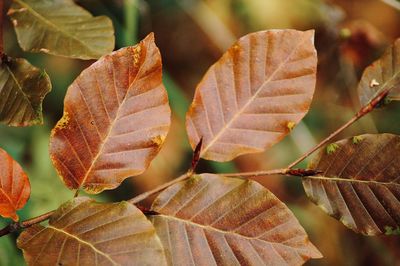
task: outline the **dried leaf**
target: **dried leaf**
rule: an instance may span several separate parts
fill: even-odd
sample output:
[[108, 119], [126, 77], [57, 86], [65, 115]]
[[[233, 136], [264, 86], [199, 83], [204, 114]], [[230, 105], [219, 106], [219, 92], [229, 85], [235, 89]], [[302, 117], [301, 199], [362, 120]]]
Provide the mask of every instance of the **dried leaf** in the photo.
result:
[[103, 16], [93, 17], [88, 11], [77, 5], [71, 0], [54, 0], [48, 1], [26, 0], [13, 0], [13, 4], [8, 12], [16, 31], [19, 44], [24, 51], [35, 52], [43, 52], [56, 55], [84, 59], [96, 59], [103, 55], [111, 52], [114, 48], [114, 32], [111, 20], [107, 17]]
[[387, 49], [380, 59], [379, 59], [366, 68], [363, 74], [360, 82], [358, 86], [358, 94], [362, 105], [366, 104], [379, 93], [385, 90], [390, 90], [390, 91], [387, 97], [392, 100], [400, 100], [400, 39], [397, 39], [393, 45]]
[[109, 204], [97, 203], [88, 198], [77, 198], [64, 204], [51, 216], [48, 226], [36, 225], [23, 231], [17, 241], [18, 247], [23, 250], [24, 257], [28, 265], [156, 265], [166, 265], [164, 252], [160, 240], [156, 235], [154, 227], [146, 218], [141, 211], [131, 204], [125, 202]]
[[273, 30], [256, 32], [243, 37], [227, 51], [218, 62], [212, 65], [196, 89], [194, 98], [186, 118], [186, 125], [191, 145], [194, 149], [202, 136], [203, 140], [202, 158], [219, 161], [228, 161], [239, 155], [247, 153], [260, 152], [278, 142], [289, 133], [288, 123], [295, 125], [303, 118], [310, 106], [315, 87], [317, 59], [316, 53], [313, 43], [314, 31], [303, 32], [292, 30]]
[[352, 138], [346, 139], [336, 142], [337, 148], [334, 152], [326, 153], [323, 148], [319, 155], [311, 164], [311, 168], [323, 171], [320, 176], [308, 177], [303, 177], [303, 186], [309, 198], [327, 213], [339, 220], [345, 225], [355, 231], [368, 235], [376, 235], [385, 233], [387, 227], [395, 228], [400, 226], [400, 180], [399, 176], [400, 168], [400, 137], [392, 134], [365, 134], [357, 137], [357, 142]]
[[42, 112], [42, 102], [44, 97], [51, 89], [51, 84], [48, 75], [32, 65], [24, 59], [19, 58], [15, 59], [10, 58], [6, 58], [6, 60], [1, 60], [0, 67], [0, 120], [1, 122], [11, 126], [29, 126], [43, 123]]
[[4, 150], [0, 149], [0, 215], [4, 217], [8, 217], [13, 219], [14, 221], [18, 221], [18, 216], [16, 213], [17, 210], [23, 208], [29, 198], [30, 194], [30, 184], [28, 178], [26, 174], [18, 163], [12, 159], [10, 155]]
[[127, 177], [141, 174], [149, 165], [158, 152], [167, 135], [170, 124], [170, 110], [166, 91], [162, 83], [162, 69], [160, 53], [154, 42], [154, 37], [152, 33], [136, 46], [124, 48], [102, 58], [81, 73], [69, 88], [64, 103], [64, 115], [52, 131], [50, 143], [50, 152], [53, 163], [67, 186], [71, 189], [77, 189], [83, 187], [88, 193], [98, 193], [105, 189], [112, 189], [116, 187]]
[[213, 174], [204, 174], [199, 176], [194, 176], [185, 182], [179, 183], [170, 187], [160, 194], [154, 202], [151, 209], [161, 214], [151, 216], [152, 221], [163, 244], [169, 265], [263, 265], [267, 263], [273, 265], [301, 265], [310, 258], [318, 258], [322, 256], [308, 239], [306, 233], [289, 209], [270, 192], [256, 182], [241, 179], [221, 177]]

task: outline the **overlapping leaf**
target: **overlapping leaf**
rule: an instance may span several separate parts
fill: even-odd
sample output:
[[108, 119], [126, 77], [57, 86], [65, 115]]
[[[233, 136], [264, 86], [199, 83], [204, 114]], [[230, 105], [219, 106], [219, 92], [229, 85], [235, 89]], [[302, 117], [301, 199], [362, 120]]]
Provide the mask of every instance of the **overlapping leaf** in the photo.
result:
[[64, 103], [64, 115], [52, 131], [50, 143], [50, 152], [53, 163], [66, 184], [71, 189], [83, 188], [90, 193], [98, 193], [105, 189], [111, 189], [116, 187], [127, 177], [137, 175], [143, 172], [158, 152], [167, 134], [170, 123], [170, 110], [166, 91], [162, 83], [162, 69], [160, 53], [154, 42], [154, 37], [152, 33], [135, 47], [124, 48], [102, 58], [81, 73], [69, 88]]
[[186, 126], [192, 148], [203, 138], [203, 148], [201, 157], [212, 160], [221, 161], [228, 161], [241, 154], [259, 152], [280, 141], [304, 116], [309, 108], [315, 88], [317, 59], [316, 53], [313, 43], [314, 31], [276, 30], [272, 31], [261, 31], [244, 36], [225, 53], [220, 60], [211, 67], [197, 87], [194, 98], [186, 118]]
[[30, 194], [30, 184], [28, 178], [26, 174], [17, 162], [12, 159], [10, 155], [4, 150], [0, 149], [0, 215], [4, 217], [8, 217], [13, 219], [14, 221], [18, 221], [18, 216], [16, 213], [16, 211], [22, 208], [26, 203], [29, 198]]
[[18, 247], [23, 250], [25, 259], [28, 265], [161, 265], [166, 265], [164, 252], [160, 241], [156, 234], [153, 226], [146, 218], [141, 211], [133, 205], [126, 202], [107, 204], [101, 204], [87, 198], [77, 198], [64, 204], [53, 214], [47, 226], [36, 225], [22, 232], [17, 241]]
[[43, 123], [42, 112], [42, 102], [44, 97], [51, 89], [51, 84], [48, 75], [32, 65], [24, 59], [18, 58], [19, 59], [5, 58], [7, 60], [1, 60], [0, 71], [0, 122], [4, 123], [11, 126], [28, 126]]
[[358, 86], [358, 94], [362, 105], [366, 104], [375, 96], [380, 92], [386, 90], [390, 90], [388, 98], [392, 100], [400, 100], [400, 39], [397, 39], [393, 45], [386, 50], [382, 57], [366, 68], [363, 74], [360, 82]]
[[17, 34], [19, 44], [24, 51], [35, 52], [43, 52], [51, 54], [69, 57], [85, 59], [95, 59], [100, 57], [105, 54], [110, 53], [114, 48], [114, 32], [111, 20], [107, 17], [103, 16], [94, 17], [84, 9], [77, 5], [71, 0], [52, 0], [48, 1], [26, 0], [14, 0], [8, 14], [11, 18]]
[[400, 137], [392, 134], [380, 134], [376, 135], [369, 134], [343, 140], [330, 145], [331, 149], [322, 150], [317, 158], [310, 167], [323, 171], [322, 176], [308, 177], [303, 178], [303, 185], [308, 197], [330, 215], [340, 220], [343, 224], [357, 232], [369, 235], [381, 234], [391, 229], [400, 228]]
[[163, 244], [169, 265], [298, 265], [302, 264], [310, 258], [317, 258], [322, 256], [310, 242], [304, 230], [289, 209], [270, 192], [255, 182], [241, 179], [222, 177], [210, 174], [204, 174], [199, 176], [195, 176], [184, 182], [179, 183], [162, 192], [153, 203], [152, 210], [161, 214], [151, 216], [152, 221]]

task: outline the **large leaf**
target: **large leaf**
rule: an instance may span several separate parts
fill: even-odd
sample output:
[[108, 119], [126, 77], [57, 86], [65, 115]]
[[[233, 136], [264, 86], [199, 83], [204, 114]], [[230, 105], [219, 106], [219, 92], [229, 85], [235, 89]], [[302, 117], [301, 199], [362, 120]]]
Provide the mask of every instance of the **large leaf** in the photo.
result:
[[196, 176], [170, 187], [159, 195], [152, 205], [152, 210], [161, 214], [150, 217], [163, 244], [170, 265], [298, 265], [302, 264], [310, 258], [318, 258], [322, 256], [310, 242], [304, 230], [289, 209], [270, 192], [254, 181], [232, 178], [228, 178], [210, 174], [205, 174]]
[[50, 142], [50, 152], [53, 163], [66, 184], [69, 188], [74, 189], [82, 187], [89, 193], [98, 193], [105, 189], [111, 189], [116, 187], [127, 177], [137, 175], [143, 172], [158, 152], [167, 134], [170, 123], [170, 110], [166, 91], [162, 83], [162, 69], [160, 53], [154, 42], [154, 36], [151, 34], [136, 46], [124, 48], [102, 58], [81, 73], [69, 88], [66, 95], [64, 105], [64, 114], [53, 130]]
[[360, 82], [358, 86], [358, 94], [362, 105], [366, 104], [375, 96], [380, 92], [386, 90], [390, 90], [388, 98], [392, 100], [400, 100], [400, 39], [397, 39], [393, 45], [387, 49], [380, 59], [379, 59], [366, 68], [363, 74]]
[[19, 59], [5, 58], [0, 62], [0, 121], [11, 126], [28, 126], [43, 123], [42, 112], [42, 102], [44, 97], [51, 89], [51, 84], [48, 75], [32, 65], [24, 59], [18, 58]]
[[43, 52], [51, 54], [69, 57], [85, 59], [94, 59], [111, 52], [114, 48], [114, 32], [111, 20], [107, 17], [103, 16], [94, 17], [84, 9], [77, 5], [71, 0], [47, 0], [43, 1], [33, 0], [14, 0], [8, 14], [11, 18], [17, 34], [18, 42], [24, 51], [35, 52]]
[[4, 150], [0, 149], [0, 215], [4, 217], [8, 217], [13, 219], [14, 221], [18, 221], [18, 216], [16, 213], [17, 210], [23, 208], [29, 198], [30, 194], [30, 184], [28, 178], [26, 174], [18, 163], [12, 159], [10, 155]]
[[304, 116], [309, 108], [315, 88], [317, 60], [316, 53], [313, 43], [314, 31], [275, 30], [271, 31], [261, 31], [244, 36], [227, 51], [218, 62], [212, 65], [196, 89], [194, 99], [187, 114], [186, 125], [191, 145], [193, 149], [202, 137], [203, 145], [201, 157], [212, 160], [221, 161], [228, 161], [241, 154], [259, 152], [280, 141]]
[[310, 167], [324, 172], [320, 176], [310, 177], [304, 177], [303, 184], [305, 190], [310, 199], [321, 207], [325, 212], [339, 220], [345, 225], [357, 232], [369, 235], [375, 235], [384, 233], [389, 230], [399, 228], [400, 222], [400, 137], [392, 134], [381, 134], [377, 135], [367, 134], [330, 144], [328, 149], [323, 149]]
[[30, 265], [166, 265], [164, 252], [160, 241], [153, 226], [146, 218], [141, 211], [133, 205], [126, 202], [107, 204], [97, 203], [87, 198], [77, 198], [64, 204], [51, 216], [48, 226], [35, 225], [22, 232], [17, 241], [18, 247], [23, 250], [25, 260]]

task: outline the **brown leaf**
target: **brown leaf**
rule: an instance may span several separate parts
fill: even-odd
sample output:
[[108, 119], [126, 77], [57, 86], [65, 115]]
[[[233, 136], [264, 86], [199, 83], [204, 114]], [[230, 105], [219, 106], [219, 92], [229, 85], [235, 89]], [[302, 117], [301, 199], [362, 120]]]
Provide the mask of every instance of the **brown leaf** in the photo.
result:
[[339, 220], [345, 225], [355, 231], [368, 235], [376, 235], [384, 233], [391, 228], [395, 229], [400, 227], [400, 180], [399, 176], [400, 168], [400, 137], [392, 134], [366, 134], [337, 142], [328, 146], [322, 150], [312, 164], [311, 168], [323, 171], [320, 176], [308, 177], [303, 177], [303, 186], [309, 198], [327, 213]]
[[143, 172], [158, 152], [166, 137], [170, 124], [170, 111], [167, 94], [162, 82], [162, 69], [160, 53], [154, 42], [154, 36], [151, 34], [136, 46], [124, 48], [104, 57], [85, 70], [81, 74], [68, 89], [64, 104], [64, 115], [52, 131], [50, 143], [50, 152], [53, 163], [67, 186], [72, 189], [84, 188], [88, 193], [98, 193], [105, 189], [112, 189], [116, 187], [127, 177], [137, 175]]
[[316, 78], [317, 55], [313, 44], [314, 31], [303, 32], [292, 30], [275, 30], [271, 31], [261, 31], [244, 36], [227, 51], [218, 62], [211, 66], [196, 89], [194, 98], [186, 118], [186, 126], [192, 148], [196, 146], [202, 136], [203, 146], [201, 157], [206, 159], [220, 161], [228, 161], [239, 155], [247, 153], [260, 152], [278, 142], [289, 133], [291, 127], [298, 123], [308, 111], [314, 91]]
[[51, 89], [51, 83], [49, 78], [45, 71], [42, 71], [30, 64], [27, 60], [20, 58], [9, 58], [4, 56], [0, 60], [0, 122], [4, 123], [10, 126], [29, 126], [43, 123], [42, 110], [42, 102], [47, 93], [49, 93]]
[[146, 218], [141, 211], [131, 204], [125, 202], [109, 204], [97, 203], [88, 198], [77, 198], [64, 204], [51, 216], [48, 226], [35, 225], [22, 232], [17, 241], [18, 247], [23, 250], [24, 257], [28, 265], [151, 265], [166, 265], [164, 252], [160, 240], [156, 234], [153, 226]]
[[153, 203], [152, 210], [161, 214], [151, 216], [152, 221], [163, 244], [170, 265], [265, 265], [267, 262], [272, 265], [301, 265], [310, 258], [318, 258], [322, 256], [308, 239], [306, 233], [290, 210], [270, 192], [256, 182], [242, 179], [223, 177], [211, 174], [203, 174], [172, 186], [161, 193]]
[[26, 174], [21, 167], [7, 152], [0, 148], [0, 215], [4, 217], [8, 217], [13, 219], [14, 221], [18, 221], [19, 217], [16, 213], [17, 210], [23, 208], [29, 198], [30, 194], [30, 185], [29, 180]]
[[400, 100], [400, 39], [397, 39], [393, 45], [386, 50], [382, 57], [366, 68], [363, 74], [360, 82], [358, 86], [358, 94], [362, 105], [366, 104], [375, 96], [381, 92], [385, 90], [390, 90], [388, 98], [392, 100]]

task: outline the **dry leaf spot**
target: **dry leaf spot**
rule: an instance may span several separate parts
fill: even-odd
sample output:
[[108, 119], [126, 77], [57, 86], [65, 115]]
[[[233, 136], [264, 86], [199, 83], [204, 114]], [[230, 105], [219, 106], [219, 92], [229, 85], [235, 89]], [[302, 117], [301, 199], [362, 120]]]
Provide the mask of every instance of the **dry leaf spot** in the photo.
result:
[[289, 121], [286, 125], [286, 127], [290, 130], [288, 131], [292, 131], [296, 125], [296, 123], [292, 121]]
[[363, 140], [362, 136], [354, 136], [352, 139], [353, 144], [358, 144]]
[[164, 142], [166, 138], [167, 137], [163, 135], [159, 135], [155, 137], [151, 140], [154, 145], [155, 143], [155, 146], [159, 146], [164, 143]]
[[326, 153], [329, 155], [330, 155], [336, 152], [336, 151], [339, 147], [339, 145], [335, 143], [330, 143], [332, 144], [327, 145], [326, 149]]
[[371, 88], [377, 86], [379, 86], [381, 84], [375, 80], [377, 79], [372, 79], [369, 85], [370, 85]]

